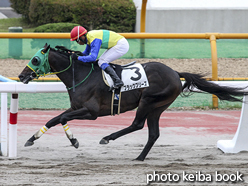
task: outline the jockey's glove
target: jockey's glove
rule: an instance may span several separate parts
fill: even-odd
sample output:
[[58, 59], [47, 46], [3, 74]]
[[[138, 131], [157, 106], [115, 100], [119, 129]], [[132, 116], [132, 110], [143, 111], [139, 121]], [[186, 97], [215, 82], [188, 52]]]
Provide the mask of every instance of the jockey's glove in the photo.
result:
[[78, 58], [78, 57], [74, 52], [71, 56], [71, 57], [73, 60], [77, 60]]

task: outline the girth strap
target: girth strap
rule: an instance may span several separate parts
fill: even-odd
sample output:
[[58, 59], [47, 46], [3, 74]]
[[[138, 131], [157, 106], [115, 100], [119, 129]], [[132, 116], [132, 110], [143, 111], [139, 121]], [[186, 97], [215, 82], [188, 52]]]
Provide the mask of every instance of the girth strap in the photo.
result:
[[120, 114], [120, 110], [121, 96], [120, 87], [119, 89], [115, 89], [112, 91], [112, 95], [111, 108], [111, 114], [113, 117], [116, 113], [118, 115]]

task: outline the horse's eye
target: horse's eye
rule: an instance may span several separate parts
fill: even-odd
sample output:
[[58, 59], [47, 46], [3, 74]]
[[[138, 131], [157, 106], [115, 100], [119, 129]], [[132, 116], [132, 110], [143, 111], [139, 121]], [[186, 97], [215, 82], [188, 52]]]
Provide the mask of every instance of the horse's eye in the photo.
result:
[[41, 61], [41, 59], [37, 56], [35, 56], [32, 60], [32, 64], [36, 66], [40, 65]]

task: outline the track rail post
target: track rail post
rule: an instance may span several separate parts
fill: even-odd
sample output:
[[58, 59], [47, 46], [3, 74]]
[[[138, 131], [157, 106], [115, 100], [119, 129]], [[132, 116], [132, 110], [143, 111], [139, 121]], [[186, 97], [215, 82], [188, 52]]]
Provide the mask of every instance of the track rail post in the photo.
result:
[[7, 111], [8, 107], [7, 109], [7, 95], [8, 97], [7, 93], [1, 93], [1, 150], [0, 148], [1, 152], [2, 157], [3, 156], [7, 156], [8, 152], [8, 146], [7, 148], [8, 144], [7, 146], [8, 139], [7, 141], [8, 138], [7, 125], [7, 113], [8, 115]]
[[10, 114], [9, 131], [9, 157], [17, 157], [17, 123], [18, 105], [18, 94], [12, 94], [10, 109]]
[[248, 142], [247, 144], [248, 138], [247, 132], [248, 130], [248, 119], [247, 115], [248, 109], [248, 105], [247, 100], [248, 102], [248, 96], [244, 96], [243, 101], [242, 109], [238, 127], [236, 132], [232, 140], [219, 140], [217, 143], [217, 147], [225, 153], [238, 153], [242, 151], [248, 151]]
[[[211, 50], [212, 66], [212, 81], [218, 81], [218, 62], [217, 51], [216, 40], [216, 36], [214, 35], [210, 35], [210, 36], [209, 40], [210, 38]], [[218, 109], [218, 97], [214, 95], [212, 95], [213, 108]]]

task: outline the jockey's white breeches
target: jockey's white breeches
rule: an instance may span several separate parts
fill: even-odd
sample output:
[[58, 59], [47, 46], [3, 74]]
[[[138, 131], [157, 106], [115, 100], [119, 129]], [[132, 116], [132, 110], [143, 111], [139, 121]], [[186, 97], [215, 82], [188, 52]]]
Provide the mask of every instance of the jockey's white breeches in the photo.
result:
[[98, 64], [100, 68], [103, 63], [109, 63], [119, 58], [128, 52], [129, 48], [129, 44], [127, 40], [124, 38], [123, 38], [119, 40], [115, 46], [111, 48], [106, 50], [100, 57], [98, 63]]

